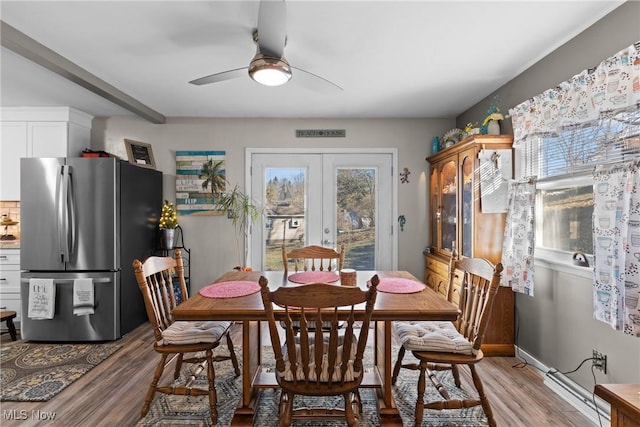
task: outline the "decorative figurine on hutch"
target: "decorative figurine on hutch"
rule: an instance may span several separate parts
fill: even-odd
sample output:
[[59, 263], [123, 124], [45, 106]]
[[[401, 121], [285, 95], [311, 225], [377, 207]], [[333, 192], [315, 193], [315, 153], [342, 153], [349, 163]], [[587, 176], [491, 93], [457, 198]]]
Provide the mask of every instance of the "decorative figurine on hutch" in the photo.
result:
[[500, 125], [499, 121], [504, 119], [504, 117], [500, 111], [493, 102], [492, 102], [488, 110], [481, 129], [481, 134], [496, 135], [500, 135]]

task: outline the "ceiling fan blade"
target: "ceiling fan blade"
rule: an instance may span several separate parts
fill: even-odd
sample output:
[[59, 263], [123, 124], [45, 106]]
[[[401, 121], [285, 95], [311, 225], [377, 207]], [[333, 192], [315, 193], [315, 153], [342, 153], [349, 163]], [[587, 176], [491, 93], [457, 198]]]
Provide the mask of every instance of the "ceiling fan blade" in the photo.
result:
[[286, 8], [284, 0], [260, 0], [258, 19], [258, 44], [259, 52], [265, 55], [280, 58], [283, 56], [286, 39]]
[[297, 67], [290, 66], [296, 71], [292, 75], [292, 81], [299, 81], [303, 85], [313, 90], [320, 92], [342, 92], [344, 89], [338, 85], [322, 77]]
[[218, 82], [222, 81], [229, 80], [241, 77], [245, 77], [249, 74], [247, 73], [248, 67], [240, 68], [213, 74], [190, 81], [189, 83], [196, 85], [201, 85]]

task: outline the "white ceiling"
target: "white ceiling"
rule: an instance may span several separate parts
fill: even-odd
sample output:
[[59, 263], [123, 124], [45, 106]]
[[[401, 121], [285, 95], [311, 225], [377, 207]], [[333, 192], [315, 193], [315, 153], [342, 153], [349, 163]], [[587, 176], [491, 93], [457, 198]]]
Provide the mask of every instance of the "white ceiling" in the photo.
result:
[[[287, 85], [275, 88], [261, 86], [247, 77], [203, 86], [190, 85], [188, 81], [213, 73], [247, 66], [255, 53], [252, 32], [257, 25], [258, 3], [254, 1], [41, 1], [0, 1], [0, 19], [166, 117], [273, 117], [308, 118], [455, 117], [620, 5], [623, 1], [377, 1], [287, 1], [287, 45], [284, 52], [291, 65], [324, 77], [345, 89], [339, 93], [323, 93], [307, 88], [295, 75]], [[134, 114], [2, 47], [1, 54], [1, 106], [71, 106], [97, 116]]]

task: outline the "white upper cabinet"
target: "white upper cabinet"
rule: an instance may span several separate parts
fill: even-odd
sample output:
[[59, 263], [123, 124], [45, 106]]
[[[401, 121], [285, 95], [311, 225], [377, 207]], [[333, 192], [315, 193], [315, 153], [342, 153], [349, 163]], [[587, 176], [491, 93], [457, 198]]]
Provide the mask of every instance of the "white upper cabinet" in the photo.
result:
[[27, 126], [25, 122], [2, 122], [0, 130], [0, 200], [19, 200], [20, 196], [20, 189], [19, 185], [20, 179], [20, 163], [19, 158], [27, 156]]
[[0, 145], [0, 200], [20, 200], [20, 157], [80, 157], [83, 149], [90, 147], [90, 137], [92, 116], [69, 107], [33, 108], [2, 108], [0, 119], [1, 136]]

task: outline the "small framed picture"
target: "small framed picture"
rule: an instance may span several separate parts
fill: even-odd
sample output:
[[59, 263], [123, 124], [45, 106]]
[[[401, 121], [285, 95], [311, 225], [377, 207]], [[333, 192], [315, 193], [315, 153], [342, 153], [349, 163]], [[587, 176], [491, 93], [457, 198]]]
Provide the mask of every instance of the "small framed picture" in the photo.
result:
[[129, 162], [140, 166], [152, 169], [156, 169], [156, 166], [151, 145], [147, 143], [125, 139], [125, 144], [127, 152]]

